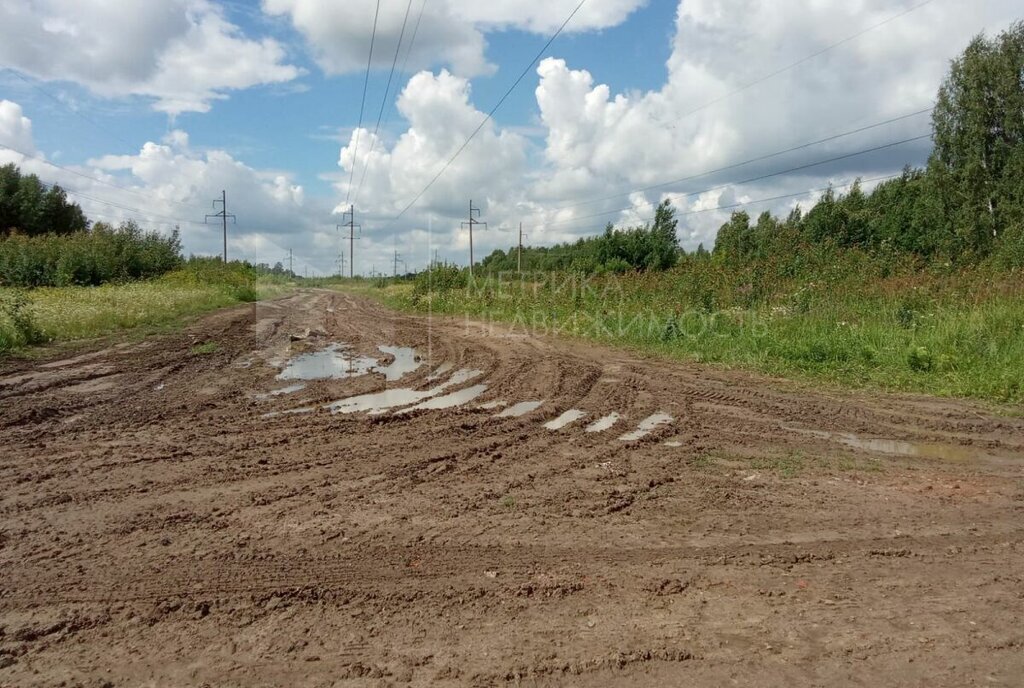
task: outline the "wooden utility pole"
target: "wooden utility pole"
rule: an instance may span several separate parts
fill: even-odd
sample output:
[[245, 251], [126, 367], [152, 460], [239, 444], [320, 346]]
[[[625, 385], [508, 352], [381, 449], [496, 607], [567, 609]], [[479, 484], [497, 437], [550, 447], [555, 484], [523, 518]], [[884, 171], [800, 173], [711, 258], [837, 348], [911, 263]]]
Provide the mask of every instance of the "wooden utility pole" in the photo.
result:
[[[350, 209], [344, 212], [342, 224], [337, 225], [337, 228], [348, 227], [350, 236], [349, 235], [350, 245], [349, 256], [350, 278], [354, 277], [354, 240], [361, 238], [354, 235], [357, 229], [361, 230], [361, 225], [355, 223], [354, 205], [350, 205]], [[347, 221], [344, 219], [347, 215]]]
[[204, 222], [208, 223], [210, 218], [221, 218], [223, 227], [223, 260], [226, 265], [227, 261], [227, 221], [230, 217], [233, 223], [237, 223], [237, 219], [235, 215], [227, 213], [226, 198], [226, 191], [222, 189], [222, 198], [213, 200], [213, 207], [216, 208], [218, 203], [221, 204], [222, 210], [218, 213], [206, 215]]
[[474, 225], [481, 225], [486, 228], [487, 222], [481, 222], [476, 219], [480, 213], [480, 208], [474, 208], [472, 200], [469, 201], [469, 218], [467, 222], [462, 222], [463, 227], [469, 226], [469, 239], [470, 255], [469, 270], [470, 278], [473, 279], [473, 267], [474, 263], [473, 246], [473, 229]]

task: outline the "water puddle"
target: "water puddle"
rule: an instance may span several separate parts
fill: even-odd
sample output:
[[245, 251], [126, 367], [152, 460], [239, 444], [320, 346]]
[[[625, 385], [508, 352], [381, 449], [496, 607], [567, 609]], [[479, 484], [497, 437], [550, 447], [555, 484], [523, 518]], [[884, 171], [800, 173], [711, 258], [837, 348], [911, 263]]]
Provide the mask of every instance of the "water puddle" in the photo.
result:
[[374, 414], [378, 414], [394, 408], [416, 403], [435, 395], [441, 391], [437, 388], [419, 391], [407, 388], [396, 388], [360, 395], [339, 400], [324, 406], [333, 413], [344, 413], [367, 412]]
[[480, 370], [463, 368], [455, 371], [449, 379], [444, 385], [445, 387], [463, 383], [480, 376], [484, 373]]
[[978, 449], [948, 444], [906, 441], [881, 438], [866, 438], [853, 434], [800, 428], [783, 425], [783, 429], [796, 432], [801, 432], [840, 443], [853, 448], [876, 453], [963, 462], [981, 458], [992, 458], [988, 454]]
[[504, 400], [496, 400], [481, 404], [477, 406], [478, 409], [487, 410], [493, 410], [505, 406], [509, 403]]
[[479, 384], [467, 388], [438, 397], [433, 398], [404, 410], [402, 412], [409, 412], [417, 410], [436, 410], [449, 408], [462, 405], [471, 401], [485, 392], [488, 386], [484, 384]]
[[[463, 403], [458, 395], [468, 392], [464, 390], [431, 400], [442, 406], [426, 405], [421, 403], [438, 395], [451, 387], [465, 382], [481, 375], [482, 371], [470, 369], [459, 369], [449, 379], [442, 383], [426, 390], [417, 390], [409, 388], [396, 388], [345, 398], [324, 406], [333, 413], [345, 413], [366, 412], [372, 415], [378, 415], [389, 410], [416, 404], [405, 411], [423, 408], [445, 408]], [[478, 396], [480, 391], [466, 398], [467, 402]], [[476, 385], [485, 389], [486, 385]]]
[[381, 345], [377, 347], [383, 354], [390, 354], [394, 358], [393, 362], [385, 366], [374, 366], [373, 371], [384, 375], [387, 381], [397, 381], [406, 374], [412, 372], [422, 366], [423, 362], [413, 348], [397, 346]]
[[343, 343], [333, 343], [321, 350], [298, 355], [287, 362], [276, 378], [280, 380], [309, 380], [342, 379], [361, 376], [372, 372], [382, 374], [387, 381], [396, 381], [422, 366], [423, 362], [416, 350], [410, 347], [383, 345], [377, 347], [380, 352], [393, 358], [391, 363], [382, 365], [376, 357], [356, 355], [351, 352], [351, 346]]
[[290, 394], [300, 391], [306, 388], [306, 383], [296, 383], [266, 393], [258, 394], [254, 397], [258, 400], [263, 400], [278, 396]]
[[283, 370], [276, 377], [280, 380], [302, 380], [341, 379], [363, 375], [379, 364], [375, 358], [364, 356], [352, 356], [347, 345], [334, 343], [319, 351], [299, 355], [287, 362]]
[[636, 430], [629, 432], [617, 438], [621, 441], [635, 441], [640, 439], [647, 435], [658, 427], [672, 421], [672, 416], [662, 412], [658, 412], [646, 418], [640, 422]]
[[895, 440], [872, 438], [862, 438], [852, 435], [842, 435], [835, 438], [842, 443], [853, 448], [880, 453], [955, 461], [968, 461], [983, 455], [980, 451], [965, 447], [930, 443], [919, 443]]
[[586, 412], [578, 409], [569, 409], [553, 420], [544, 424], [544, 427], [549, 430], [558, 430], [585, 417], [587, 414]]
[[270, 412], [262, 414], [261, 418], [267, 419], [287, 415], [293, 415], [311, 413], [315, 411], [316, 407], [301, 407], [298, 408], [281, 411]]
[[453, 369], [454, 364], [450, 362], [444, 362], [427, 377], [428, 382], [429, 381], [440, 379], [443, 375]]
[[511, 406], [497, 414], [493, 417], [500, 418], [519, 417], [537, 409], [544, 403], [544, 399], [537, 401], [530, 401], [520, 402]]
[[616, 412], [613, 412], [588, 425], [585, 430], [587, 432], [601, 432], [610, 428], [620, 419], [620, 415]]

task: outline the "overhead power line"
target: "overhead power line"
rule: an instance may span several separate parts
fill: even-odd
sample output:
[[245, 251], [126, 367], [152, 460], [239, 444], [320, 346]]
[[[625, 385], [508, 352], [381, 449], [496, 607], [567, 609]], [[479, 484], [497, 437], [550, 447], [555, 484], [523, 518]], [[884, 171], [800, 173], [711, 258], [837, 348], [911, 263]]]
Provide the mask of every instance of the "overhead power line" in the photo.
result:
[[394, 222], [400, 219], [433, 185], [444, 173], [482, 129], [526, 75], [587, 1], [581, 0], [525, 68], [462, 144], [427, 184], [390, 222]]
[[[840, 189], [852, 186], [857, 182], [866, 183], [879, 182], [901, 177], [903, 172], [894, 174], [885, 175], [864, 179], [860, 178], [841, 184], [830, 184], [829, 186], [757, 199], [679, 213], [676, 213], [675, 217], [684, 217], [717, 211], [734, 209], [747, 206], [809, 195], [816, 193], [822, 193], [830, 189]], [[639, 217], [634, 221], [642, 223], [654, 220], [655, 216]]]
[[[921, 140], [931, 138], [931, 134], [929, 133], [888, 143], [817, 161], [766, 174], [756, 176], [735, 182], [731, 182], [681, 194], [684, 197], [693, 196], [717, 190], [750, 183], [835, 162]], [[539, 228], [563, 225], [626, 211], [633, 210], [633, 206], [618, 208], [565, 220], [552, 222], [537, 226]]]
[[350, 172], [350, 176], [346, 198], [346, 206], [351, 196], [351, 189], [354, 178], [354, 171], [357, 157], [360, 134], [364, 112], [368, 84], [371, 68], [374, 44], [380, 7], [380, 0], [377, 0], [374, 18], [364, 83], [362, 94], [358, 124], [356, 130], [355, 143], [353, 151], [353, 163]]
[[[371, 140], [371, 147], [367, 156], [367, 160], [364, 164], [359, 183], [352, 201], [353, 206], [357, 201], [363, 185], [370, 160], [374, 150], [384, 113], [388, 103], [388, 98], [406, 28], [413, 0], [408, 0], [407, 6], [401, 28], [386, 86]], [[356, 161], [354, 157], [353, 162], [353, 172]]]
[[116, 140], [126, 145], [131, 149], [135, 149], [135, 145], [128, 141], [79, 111], [71, 107], [62, 100], [45, 89], [33, 80], [22, 74], [16, 70], [8, 68], [11, 73], [16, 77], [57, 104], [63, 109], [87, 122], [114, 140]]
[[707, 170], [683, 177], [638, 188], [627, 191], [558, 206], [554, 209], [564, 209], [581, 206], [654, 190], [722, 172], [789, 153], [801, 150], [890, 124], [932, 111], [935, 107], [931, 107], [885, 120], [784, 149], [726, 165], [722, 167]]
[[705, 109], [749, 88], [788, 71], [819, 56], [856, 39], [868, 33], [929, 4], [935, 0], [923, 0], [923, 1], [866, 28], [810, 54], [796, 61], [743, 84], [697, 107], [682, 114], [679, 118], [680, 120]]
[[[152, 222], [151, 218], [160, 218], [175, 224], [205, 224], [193, 220], [175, 217], [154, 213], [93, 196], [77, 190], [67, 188], [55, 182], [40, 179], [40, 183], [46, 188], [60, 187], [65, 193], [113, 208], [136, 214], [143, 220]], [[166, 223], [153, 222], [156, 224], [164, 224]]]
[[[116, 184], [100, 178], [73, 169], [50, 161], [36, 155], [30, 154], [5, 144], [0, 144], [0, 148], [9, 150], [25, 157], [83, 178], [91, 180], [103, 185], [129, 193], [152, 202], [154, 198], [135, 189]], [[155, 199], [161, 202], [167, 202], [176, 204], [194, 210], [198, 207], [193, 205], [171, 199]]]

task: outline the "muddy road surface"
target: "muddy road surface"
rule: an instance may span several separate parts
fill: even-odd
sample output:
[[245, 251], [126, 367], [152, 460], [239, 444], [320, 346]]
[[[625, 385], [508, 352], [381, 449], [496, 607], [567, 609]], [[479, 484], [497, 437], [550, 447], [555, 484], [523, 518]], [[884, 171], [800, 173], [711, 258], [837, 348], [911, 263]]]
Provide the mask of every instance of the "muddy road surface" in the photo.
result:
[[399, 315], [358, 296], [312, 291], [215, 313], [174, 334], [0, 365], [0, 686], [175, 686], [522, 685], [645, 686], [801, 685], [1020, 686], [1024, 681], [1024, 421], [964, 402], [859, 393], [819, 393], [783, 381], [638, 358], [630, 353], [455, 320]]

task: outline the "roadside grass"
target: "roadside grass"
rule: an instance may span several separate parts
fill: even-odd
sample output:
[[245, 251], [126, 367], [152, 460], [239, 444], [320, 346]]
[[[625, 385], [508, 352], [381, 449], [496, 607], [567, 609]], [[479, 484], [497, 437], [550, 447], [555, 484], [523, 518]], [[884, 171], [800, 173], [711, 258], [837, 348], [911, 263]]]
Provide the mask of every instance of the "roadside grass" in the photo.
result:
[[180, 322], [182, 318], [284, 292], [286, 287], [274, 284], [250, 284], [198, 283], [189, 279], [168, 277], [157, 280], [103, 285], [95, 287], [46, 287], [29, 290], [0, 289], [0, 355], [36, 344], [87, 339], [150, 326], [165, 326]]
[[990, 272], [979, 269], [923, 271], [883, 276], [850, 264], [816, 279], [758, 280], [747, 275], [715, 274], [715, 267], [618, 276], [533, 275], [523, 279], [480, 278], [470, 286], [423, 293], [407, 282], [382, 286], [344, 285], [404, 310], [445, 314], [510, 324], [516, 331], [579, 337], [655, 355], [845, 387], [908, 392], [977, 399], [1018, 406], [1024, 399], [1024, 282], [1016, 272]]
[[220, 345], [214, 341], [209, 341], [192, 347], [190, 352], [194, 355], [207, 355], [215, 353], [220, 350]]

